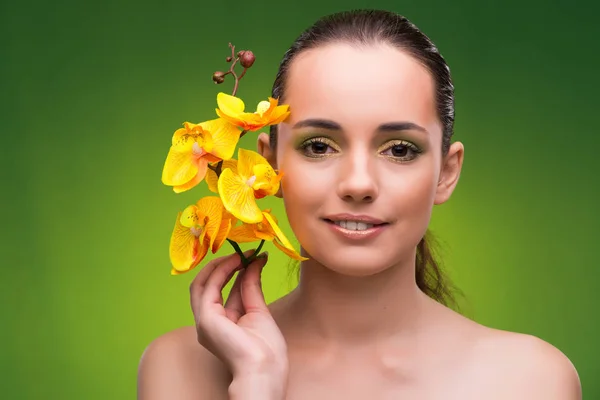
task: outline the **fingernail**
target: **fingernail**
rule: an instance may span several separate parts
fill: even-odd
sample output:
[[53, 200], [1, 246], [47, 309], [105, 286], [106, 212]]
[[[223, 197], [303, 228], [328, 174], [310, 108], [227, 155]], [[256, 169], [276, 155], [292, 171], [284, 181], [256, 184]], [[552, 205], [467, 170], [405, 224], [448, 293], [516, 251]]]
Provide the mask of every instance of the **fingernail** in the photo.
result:
[[264, 251], [266, 252], [263, 252], [257, 256], [257, 258], [264, 259], [266, 259], [268, 256], [268, 251]]

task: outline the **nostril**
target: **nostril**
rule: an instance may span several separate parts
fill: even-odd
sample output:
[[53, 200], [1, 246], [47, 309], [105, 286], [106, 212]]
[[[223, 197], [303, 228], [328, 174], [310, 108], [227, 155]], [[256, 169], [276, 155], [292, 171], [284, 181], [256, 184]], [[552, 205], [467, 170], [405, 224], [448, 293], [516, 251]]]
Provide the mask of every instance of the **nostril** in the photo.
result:
[[371, 196], [364, 196], [362, 200], [364, 202], [371, 202], [373, 201], [373, 197]]
[[364, 196], [359, 196], [345, 195], [343, 198], [344, 201], [353, 202], [359, 201], [360, 202], [365, 202], [369, 203], [374, 201], [374, 197], [370, 195]]

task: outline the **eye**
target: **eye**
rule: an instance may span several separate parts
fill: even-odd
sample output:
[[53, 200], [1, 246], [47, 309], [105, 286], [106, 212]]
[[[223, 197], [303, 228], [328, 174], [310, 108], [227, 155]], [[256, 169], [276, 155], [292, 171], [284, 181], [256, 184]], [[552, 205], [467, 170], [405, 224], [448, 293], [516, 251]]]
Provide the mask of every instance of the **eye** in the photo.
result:
[[324, 157], [339, 151], [339, 149], [335, 143], [330, 139], [323, 137], [315, 137], [307, 140], [302, 143], [299, 147], [303, 154], [308, 157], [317, 158]]
[[386, 144], [383, 151], [380, 151], [380, 153], [396, 162], [407, 162], [413, 160], [423, 151], [412, 143], [402, 140], [397, 140]]

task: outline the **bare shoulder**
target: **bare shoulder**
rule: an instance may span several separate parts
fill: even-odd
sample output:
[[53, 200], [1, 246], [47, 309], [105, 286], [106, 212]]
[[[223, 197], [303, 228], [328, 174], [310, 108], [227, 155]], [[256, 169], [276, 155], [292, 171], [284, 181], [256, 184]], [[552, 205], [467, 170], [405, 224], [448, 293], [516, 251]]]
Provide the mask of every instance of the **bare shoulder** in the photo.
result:
[[213, 355], [197, 342], [195, 327], [183, 327], [167, 333], [152, 341], [145, 350], [141, 357], [138, 372], [138, 400], [197, 399], [226, 399], [230, 376], [224, 365]]
[[487, 333], [478, 341], [476, 348], [476, 360], [477, 364], [484, 366], [483, 370], [501, 380], [498, 385], [503, 394], [499, 397], [512, 399], [581, 400], [581, 386], [578, 374], [574, 366], [567, 356], [554, 346], [543, 340], [532, 335], [516, 333], [486, 328]]

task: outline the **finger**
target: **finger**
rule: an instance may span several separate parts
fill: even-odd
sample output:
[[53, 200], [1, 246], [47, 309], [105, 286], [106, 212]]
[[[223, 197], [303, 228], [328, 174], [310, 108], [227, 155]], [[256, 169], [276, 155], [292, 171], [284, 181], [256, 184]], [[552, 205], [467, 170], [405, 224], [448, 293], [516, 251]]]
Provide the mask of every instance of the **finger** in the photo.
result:
[[243, 306], [246, 313], [257, 311], [268, 311], [264, 298], [261, 286], [261, 272], [267, 261], [268, 253], [265, 252], [249, 265], [243, 277], [240, 288]]
[[242, 301], [240, 288], [243, 277], [246, 271], [243, 269], [239, 271], [233, 286], [232, 287], [227, 300], [225, 304], [225, 309], [227, 317], [232, 321], [237, 323], [238, 319], [243, 315], [245, 311]]
[[212, 260], [203, 267], [193, 280], [190, 286], [190, 292], [198, 291], [205, 286], [206, 282], [214, 269], [221, 263], [234, 257], [238, 254], [234, 253], [229, 255], [216, 258]]
[[221, 267], [225, 266], [230, 272], [234, 271], [236, 267], [240, 265], [240, 256], [236, 253], [233, 254], [215, 259], [208, 263], [197, 275], [190, 286], [190, 300], [194, 316], [197, 316], [201, 306], [203, 297], [210, 278], [216, 269], [222, 271]]
[[[221, 263], [211, 274], [206, 283], [202, 297], [202, 301], [207, 304], [222, 303], [222, 298], [221, 291], [231, 278], [235, 272], [244, 267], [238, 254], [234, 258]], [[249, 250], [243, 253], [245, 257], [250, 256], [255, 250]]]

